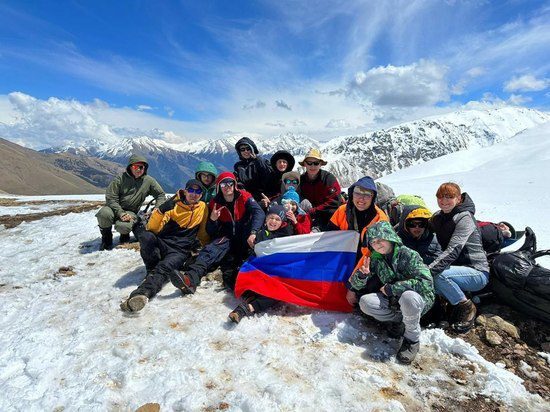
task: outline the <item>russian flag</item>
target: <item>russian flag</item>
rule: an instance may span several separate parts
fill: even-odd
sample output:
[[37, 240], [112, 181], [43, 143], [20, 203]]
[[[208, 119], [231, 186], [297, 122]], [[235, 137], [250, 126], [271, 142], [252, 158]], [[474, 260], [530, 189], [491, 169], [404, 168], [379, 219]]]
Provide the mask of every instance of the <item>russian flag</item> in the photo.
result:
[[346, 291], [345, 282], [351, 274], [355, 266], [359, 234], [354, 231], [333, 231], [278, 238], [258, 243], [255, 247], [256, 256], [244, 263], [239, 272], [234, 292], [238, 298], [248, 289], [264, 296], [298, 305], [321, 309], [346, 312], [351, 312], [353, 309], [346, 300]]

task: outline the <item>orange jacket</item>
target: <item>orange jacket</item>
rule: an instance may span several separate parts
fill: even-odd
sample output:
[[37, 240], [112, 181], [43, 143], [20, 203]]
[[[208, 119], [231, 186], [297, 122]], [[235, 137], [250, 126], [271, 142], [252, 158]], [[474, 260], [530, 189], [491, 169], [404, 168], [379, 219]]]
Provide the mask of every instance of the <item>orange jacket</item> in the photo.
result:
[[[389, 219], [383, 210], [376, 206], [375, 205], [376, 216], [368, 223], [366, 227], [362, 229], [360, 235], [361, 253], [362, 255], [352, 273], [358, 268], [363, 265], [365, 258], [370, 256], [371, 253], [368, 247], [368, 243], [366, 238], [367, 234], [367, 229], [371, 226], [380, 221], [389, 221]], [[337, 226], [342, 230], [349, 230], [348, 214], [346, 212], [346, 207], [349, 206], [345, 204], [340, 206], [332, 216], [330, 222]]]

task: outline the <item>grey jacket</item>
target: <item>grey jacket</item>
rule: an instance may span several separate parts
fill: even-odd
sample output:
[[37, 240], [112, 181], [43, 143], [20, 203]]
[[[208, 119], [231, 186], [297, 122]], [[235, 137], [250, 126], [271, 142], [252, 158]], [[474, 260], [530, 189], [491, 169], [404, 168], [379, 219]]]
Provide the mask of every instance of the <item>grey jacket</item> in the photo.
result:
[[474, 217], [475, 209], [475, 205], [467, 193], [462, 193], [462, 202], [455, 207], [451, 212], [447, 213], [439, 211], [434, 214], [430, 221], [431, 228], [436, 235], [437, 239], [443, 250], [443, 251], [429, 266], [433, 276], [435, 276], [451, 266], [467, 266], [483, 272], [489, 272], [489, 267], [486, 255], [482, 245], [481, 235]]

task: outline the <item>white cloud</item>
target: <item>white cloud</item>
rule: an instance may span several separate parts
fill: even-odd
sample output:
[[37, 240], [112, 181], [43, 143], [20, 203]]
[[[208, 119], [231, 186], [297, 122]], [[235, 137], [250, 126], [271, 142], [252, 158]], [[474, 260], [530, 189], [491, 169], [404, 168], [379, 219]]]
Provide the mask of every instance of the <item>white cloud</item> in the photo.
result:
[[532, 101], [532, 98], [520, 95], [512, 94], [507, 101], [509, 104], [514, 105], [521, 105], [529, 102]]
[[145, 105], [141, 104], [143, 105], [138, 105], [136, 108], [136, 110], [141, 111], [150, 111], [154, 110], [153, 106]]
[[448, 101], [450, 92], [446, 80], [447, 67], [431, 61], [422, 60], [407, 66], [398, 67], [391, 65], [373, 68], [365, 72], [358, 72], [353, 81], [349, 84], [348, 92], [375, 105], [384, 106], [409, 107], [428, 106], [444, 101]]
[[519, 91], [521, 92], [540, 91], [546, 89], [550, 84], [550, 79], [538, 79], [534, 76], [530, 74], [526, 75], [518, 76], [520, 77], [515, 76], [504, 84], [504, 91], [511, 92], [515, 92]]

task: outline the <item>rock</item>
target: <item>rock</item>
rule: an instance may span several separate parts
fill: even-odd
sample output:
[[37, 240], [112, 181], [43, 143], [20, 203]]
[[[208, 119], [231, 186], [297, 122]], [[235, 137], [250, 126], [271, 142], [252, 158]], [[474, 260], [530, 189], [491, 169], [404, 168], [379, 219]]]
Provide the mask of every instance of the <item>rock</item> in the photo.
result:
[[138, 408], [135, 412], [159, 412], [160, 410], [160, 405], [157, 403], [146, 403]]
[[462, 370], [456, 369], [452, 370], [449, 374], [455, 381], [457, 383], [461, 385], [463, 385], [467, 384], [468, 380], [468, 376], [466, 372]]
[[544, 352], [550, 353], [550, 342], [545, 342], [541, 344], [541, 347]]
[[492, 329], [499, 330], [504, 332], [515, 339], [519, 339], [520, 338], [518, 330], [514, 325], [506, 321], [498, 316], [494, 316], [486, 319], [486, 327]]
[[486, 331], [485, 337], [488, 343], [492, 346], [498, 346], [502, 344], [503, 340], [501, 336], [496, 332], [491, 330], [487, 330], [489, 331]]
[[476, 319], [476, 324], [483, 326], [485, 326], [487, 323], [487, 317], [484, 315], [479, 315]]

